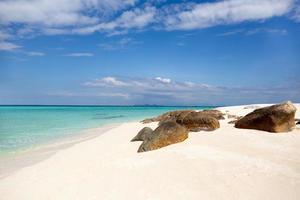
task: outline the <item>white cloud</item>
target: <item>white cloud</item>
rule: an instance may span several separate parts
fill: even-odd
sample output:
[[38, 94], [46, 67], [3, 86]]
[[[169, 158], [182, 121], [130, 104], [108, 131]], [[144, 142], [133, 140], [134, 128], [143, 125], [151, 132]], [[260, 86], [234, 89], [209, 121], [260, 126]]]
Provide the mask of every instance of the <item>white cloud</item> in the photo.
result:
[[113, 77], [106, 77], [102, 79], [103, 82], [109, 85], [116, 86], [125, 86], [128, 85], [124, 82], [117, 80], [117, 78]]
[[[85, 83], [86, 89], [88, 91], [92, 94], [97, 95], [101, 90], [101, 93], [124, 94], [129, 97], [127, 103], [140, 104], [177, 105], [182, 105], [189, 104], [200, 105], [206, 103], [212, 104], [219, 103], [226, 103], [231, 102], [239, 103], [253, 100], [253, 95], [262, 99], [257, 100], [262, 101], [274, 96], [278, 99], [283, 97], [287, 98], [287, 94], [292, 95], [296, 95], [300, 92], [295, 92], [294, 88], [248, 88], [244, 87], [234, 88], [222, 87], [214, 86], [203, 83], [197, 83], [189, 81], [185, 82], [174, 81], [167, 78], [158, 77], [154, 78], [128, 78], [104, 77], [104, 78], [93, 80]], [[112, 95], [110, 96], [106, 96], [106, 99], [110, 99], [110, 101], [122, 102], [122, 100], [118, 101], [116, 100], [123, 95], [117, 96]]]
[[188, 81], [184, 82], [184, 85], [185, 83], [188, 87], [192, 87], [195, 86], [195, 83]]
[[[134, 5], [135, 0], [18, 0], [14, 1], [8, 0], [2, 0], [0, 3], [0, 23], [20, 23], [35, 24], [47, 26], [83, 25], [88, 24], [96, 24], [99, 20], [99, 16], [103, 16], [108, 15], [115, 11]], [[96, 15], [92, 16], [91, 13], [96, 13]]]
[[219, 105], [230, 104], [240, 104], [260, 102], [269, 102], [271, 98], [273, 102], [279, 102], [289, 99], [296, 102], [299, 101], [300, 93], [297, 89], [299, 86], [299, 78], [291, 79], [289, 78], [285, 85], [266, 87], [221, 87], [209, 85], [204, 83], [200, 83], [188, 81], [184, 82], [173, 80], [168, 84], [163, 84], [154, 78], [120, 77], [113, 77], [110, 76], [88, 81], [84, 85], [87, 87], [75, 87], [75, 89], [71, 91], [59, 92], [54, 92], [48, 95], [64, 97], [69, 100], [73, 99], [68, 97], [79, 97], [75, 99], [85, 102], [89, 102], [93, 104], [110, 104], [121, 105], [125, 104], [129, 105], [144, 104], [169, 105], [196, 105], [215, 104]]
[[2, 43], [0, 40], [0, 51], [13, 51], [17, 49], [21, 48], [21, 46], [14, 44], [14, 43], [2, 41]]
[[270, 34], [275, 34], [283, 36], [287, 34], [289, 32], [285, 29], [281, 29], [265, 28], [257, 28], [253, 29], [243, 29], [233, 30], [218, 34], [217, 36], [230, 36], [238, 34], [240, 34], [244, 35], [249, 36], [257, 34], [265, 33]]
[[[100, 23], [96, 25], [84, 27], [82, 28], [73, 29], [71, 33], [82, 34], [88, 34], [93, 33], [97, 31], [110, 32], [118, 31], [121, 32], [127, 29], [136, 28], [142, 28], [148, 25], [152, 22], [154, 22], [154, 17], [156, 13], [156, 8], [148, 6], [142, 9], [140, 8], [135, 8], [135, 9], [123, 12], [119, 17], [115, 19], [108, 22]], [[120, 29], [122, 30], [117, 30]]]
[[167, 84], [171, 83], [171, 79], [167, 78], [157, 77], [154, 79], [157, 80], [157, 81], [162, 83]]
[[116, 22], [118, 23], [120, 27], [125, 28], [141, 28], [147, 25], [152, 22], [153, 22], [156, 11], [156, 8], [154, 7], [150, 7], [150, 6], [143, 9], [141, 9], [137, 8], [131, 11], [127, 11], [122, 14], [120, 18], [118, 18]]
[[[0, 3], [0, 42], [2, 42], [2, 49], [15, 49], [20, 47], [11, 41], [16, 38], [32, 37], [39, 35], [48, 35], [91, 34], [96, 32], [100, 32], [110, 36], [130, 33], [132, 31], [138, 31], [147, 29], [162, 30], [185, 30], [200, 29], [213, 26], [239, 23], [247, 21], [262, 21], [273, 17], [286, 16], [296, 21], [300, 21], [300, 11], [299, 0], [221, 0], [212, 2], [192, 1], [183, 1], [179, 3], [169, 3], [162, 1], [151, 0], [142, 2], [138, 0], [2, 0]], [[103, 44], [103, 48], [110, 48], [110, 44]], [[9, 30], [7, 33], [2, 30]], [[178, 45], [183, 45], [183, 43], [178, 43]]]
[[6, 31], [2, 30], [0, 30], [0, 41], [6, 40], [12, 38], [13, 36]]
[[120, 78], [108, 76], [109, 77], [105, 77], [98, 79], [92, 80], [85, 83], [84, 84], [85, 86], [92, 87], [105, 87], [126, 88], [132, 90], [145, 90], [143, 91], [152, 90], [159, 90], [178, 91], [182, 90], [182, 91], [194, 89], [196, 88], [201, 89], [210, 89], [212, 90], [217, 89], [212, 86], [205, 84], [201, 84], [190, 82], [182, 82], [172, 81], [171, 79], [167, 78], [158, 77], [154, 78]]
[[288, 13], [291, 9], [293, 5], [293, 0], [228, 0], [226, 1], [220, 1], [209, 3], [202, 3], [196, 4], [190, 9], [177, 12], [166, 16], [165, 24], [168, 29], [182, 29], [186, 30], [193, 29], [204, 28], [222, 24], [230, 24], [237, 23], [245, 21], [251, 21], [262, 20], [267, 19], [272, 17], [281, 16]]
[[128, 86], [128, 84], [124, 82], [119, 80], [115, 77], [106, 77], [99, 79], [95, 79], [95, 80], [84, 83], [85, 86], [94, 87], [104, 86], [105, 87], [117, 87]]
[[95, 55], [92, 53], [83, 52], [79, 52], [77, 53], [73, 53], [67, 54], [64, 56], [75, 57], [91, 57]]
[[260, 33], [267, 33], [272, 34], [285, 35], [287, 34], [287, 30], [283, 29], [279, 29], [265, 28], [256, 28], [258, 29], [249, 30], [244, 33], [247, 35], [252, 35]]
[[293, 19], [297, 22], [300, 22], [300, 0], [299, 0], [297, 1], [296, 1], [295, 5], [296, 3], [297, 7], [296, 5], [293, 11], [292, 18]]
[[244, 29], [240, 29], [236, 30], [233, 30], [221, 33], [216, 36], [230, 36], [242, 33], [246, 32], [245, 31]]

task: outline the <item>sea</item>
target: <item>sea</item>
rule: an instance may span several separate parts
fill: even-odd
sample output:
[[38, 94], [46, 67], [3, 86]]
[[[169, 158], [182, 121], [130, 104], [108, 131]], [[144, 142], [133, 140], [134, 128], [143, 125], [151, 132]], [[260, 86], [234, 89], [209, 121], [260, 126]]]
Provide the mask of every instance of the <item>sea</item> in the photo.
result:
[[25, 150], [33, 146], [61, 138], [83, 133], [85, 129], [97, 128], [106, 125], [134, 121], [139, 121], [147, 118], [156, 116], [168, 111], [177, 110], [194, 109], [199, 110], [210, 109], [214, 107], [208, 106], [176, 107], [175, 106], [0, 106], [0, 154], [10, 153]]

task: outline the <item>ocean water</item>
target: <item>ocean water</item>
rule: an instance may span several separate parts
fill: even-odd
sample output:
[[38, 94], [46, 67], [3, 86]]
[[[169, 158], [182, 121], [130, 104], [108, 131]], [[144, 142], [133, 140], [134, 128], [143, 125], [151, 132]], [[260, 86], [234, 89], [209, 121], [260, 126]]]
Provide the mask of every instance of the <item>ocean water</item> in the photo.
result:
[[145, 118], [156, 116], [165, 112], [173, 110], [192, 109], [196, 109], [200, 110], [213, 108], [211, 107], [174, 107], [142, 106], [0, 106], [0, 153], [12, 152], [22, 150], [41, 143], [50, 141], [58, 138], [81, 133], [84, 129], [100, 127], [107, 124], [141, 120]]

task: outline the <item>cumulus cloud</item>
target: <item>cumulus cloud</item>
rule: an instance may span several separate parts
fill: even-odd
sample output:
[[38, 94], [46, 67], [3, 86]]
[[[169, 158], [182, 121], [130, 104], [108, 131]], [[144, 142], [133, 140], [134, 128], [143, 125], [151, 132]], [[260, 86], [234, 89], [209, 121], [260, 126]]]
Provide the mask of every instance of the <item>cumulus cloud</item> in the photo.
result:
[[296, 3], [297, 7], [296, 5], [295, 7], [292, 14], [292, 20], [293, 18], [296, 22], [300, 22], [300, 0], [296, 1]]
[[[183, 30], [199, 29], [218, 25], [231, 24], [247, 21], [259, 21], [268, 19], [274, 17], [289, 15], [291, 11], [294, 13], [292, 18], [299, 21], [299, 8], [297, 0], [226, 0], [211, 2], [201, 2], [195, 1], [176, 3], [170, 3], [163, 1], [149, 1], [136, 3], [139, 0], [13, 0], [4, 0], [0, 2], [0, 25], [2, 29], [14, 25], [13, 35], [21, 37], [29, 33], [29, 35], [41, 34], [50, 35], [73, 34], [91, 34], [95, 32], [102, 32], [111, 35], [125, 34], [132, 30], [148, 28], [174, 30], [178, 29]], [[0, 38], [8, 36], [0, 34]]]
[[119, 80], [115, 77], [104, 77], [104, 78], [92, 80], [93, 81], [89, 81], [83, 84], [86, 86], [95, 87], [103, 86], [104, 87], [115, 87], [128, 86], [129, 84], [125, 82]]
[[[88, 81], [84, 83], [81, 91], [73, 92], [64, 92], [68, 95], [84, 98], [89, 98], [96, 99], [99, 104], [103, 103], [110, 104], [114, 101], [114, 104], [147, 104], [170, 105], [194, 105], [213, 104], [220, 105], [220, 103], [225, 104], [237, 104], [275, 101], [280, 102], [288, 99], [296, 101], [299, 101], [300, 91], [298, 90], [299, 82], [298, 78], [292, 85], [286, 85], [267, 87], [234, 87], [214, 86], [209, 84], [186, 81], [178, 81], [160, 77], [160, 76], [151, 78], [131, 77], [117, 77], [110, 76]], [[66, 96], [67, 95], [60, 95], [66, 97]]]
[[[247, 21], [263, 21], [275, 17], [283, 16], [298, 22], [300, 21], [300, 11], [299, 0], [225, 0], [205, 2], [193, 1], [184, 1], [177, 3], [162, 1], [151, 0], [142, 2], [137, 0], [1, 0], [0, 5], [0, 50], [5, 51], [13, 51], [22, 47], [15, 42], [21, 38], [30, 38], [40, 35], [68, 35], [75, 34], [84, 35], [99, 32], [110, 36], [127, 34], [133, 31], [138, 31], [150, 29], [157, 30], [195, 30], [214, 26], [241, 23]], [[277, 33], [282, 35], [286, 34], [286, 30], [274, 29], [257, 29], [243, 34], [255, 34], [261, 32]], [[99, 45], [104, 49], [109, 50], [117, 49], [115, 44], [104, 43]], [[71, 54], [68, 56], [93, 56], [89, 54]], [[132, 41], [124, 41], [118, 45], [125, 46]], [[223, 35], [233, 35], [238, 32], [230, 32]], [[183, 42], [176, 44], [179, 46], [184, 46]]]
[[197, 101], [204, 97], [200, 97], [205, 93], [209, 93], [211, 95], [217, 94], [220, 88], [212, 86], [205, 84], [201, 84], [188, 81], [184, 82], [174, 81], [169, 78], [162, 77], [146, 78], [120, 77], [115, 77], [109, 76], [88, 81], [82, 84], [84, 85], [86, 90], [82, 92], [75, 94], [79, 96], [83, 94], [87, 94], [95, 96], [99, 95], [99, 90], [103, 94], [115, 94], [117, 95], [106, 96], [106, 99], [110, 99], [115, 102], [119, 102], [119, 104], [124, 104], [123, 100], [126, 99], [126, 104], [158, 104], [163, 105], [180, 104], [182, 105], [186, 103], [193, 104]]
[[[102, 16], [106, 14], [112, 14], [107, 12], [113, 12], [122, 9], [126, 8], [128, 6], [134, 5], [135, 0], [18, 0], [14, 1], [8, 0], [4, 0], [0, 2], [0, 23], [20, 23], [35, 24], [47, 26], [55, 26], [78, 25], [93, 24], [99, 22], [99, 17], [97, 16]], [[96, 13], [93, 16], [92, 13]]]
[[2, 30], [0, 30], [0, 41], [6, 40], [12, 38], [13, 36], [6, 31]]
[[144, 8], [135, 8], [135, 9], [123, 12], [120, 16], [115, 19], [108, 22], [105, 22], [97, 24], [93, 26], [89, 26], [72, 30], [72, 33], [83, 34], [88, 34], [93, 33], [98, 31], [107, 32], [115, 31], [119, 29], [143, 28], [144, 27], [154, 21], [154, 17], [157, 9], [151, 6], [148, 6]]
[[155, 80], [156, 80], [162, 83], [167, 84], [171, 83], [171, 79], [167, 78], [156, 77]]
[[193, 5], [192, 7], [186, 10], [180, 11], [175, 11], [172, 15], [168, 14], [164, 23], [168, 29], [182, 29], [186, 30], [209, 27], [222, 24], [231, 24], [246, 21], [264, 20], [272, 17], [281, 16], [289, 12], [293, 5], [293, 0], [228, 0], [226, 1], [220, 1], [208, 3], [201, 3]]
[[3, 41], [1, 42], [0, 40], [0, 51], [13, 51], [20, 48], [22, 47], [20, 46], [10, 42]]
[[90, 87], [113, 87], [117, 89], [120, 88], [123, 90], [125, 88], [136, 91], [138, 90], [142, 90], [144, 91], [149, 90], [153, 91], [154, 90], [164, 91], [169, 90], [167, 91], [189, 90], [197, 88], [208, 89], [217, 89], [212, 86], [205, 84], [199, 84], [191, 82], [183, 82], [173, 81], [169, 78], [156, 77], [154, 78], [122, 78], [107, 76], [109, 77], [104, 77], [99, 79], [95, 79], [90, 81], [85, 82], [84, 85]]

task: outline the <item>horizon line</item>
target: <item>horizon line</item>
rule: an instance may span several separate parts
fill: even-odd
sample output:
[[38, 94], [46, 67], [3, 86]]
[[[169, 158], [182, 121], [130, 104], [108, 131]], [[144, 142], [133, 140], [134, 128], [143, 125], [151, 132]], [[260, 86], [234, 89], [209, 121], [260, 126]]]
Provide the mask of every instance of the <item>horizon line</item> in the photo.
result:
[[86, 104], [0, 104], [0, 106], [62, 106], [60, 107], [67, 106], [72, 106], [77, 107], [75, 106], [81, 107], [79, 106], [84, 106], [89, 107], [87, 106], [96, 107], [102, 107], [100, 106], [107, 107], [216, 107], [225, 106], [223, 105], [164, 105], [146, 104], [128, 105], [106, 105], [98, 104], [100, 105], [94, 104], [90, 105]]

